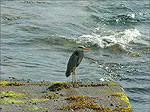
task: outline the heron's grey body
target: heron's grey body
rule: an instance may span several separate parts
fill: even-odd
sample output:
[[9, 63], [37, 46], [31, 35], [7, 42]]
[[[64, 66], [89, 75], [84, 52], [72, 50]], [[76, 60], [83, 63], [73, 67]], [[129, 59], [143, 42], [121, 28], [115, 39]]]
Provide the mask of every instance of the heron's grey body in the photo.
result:
[[69, 60], [67, 67], [66, 73], [66, 77], [69, 77], [70, 75], [73, 71], [74, 69], [75, 71], [76, 67], [78, 67], [82, 60], [84, 56], [84, 51], [82, 49], [78, 49], [74, 51]]

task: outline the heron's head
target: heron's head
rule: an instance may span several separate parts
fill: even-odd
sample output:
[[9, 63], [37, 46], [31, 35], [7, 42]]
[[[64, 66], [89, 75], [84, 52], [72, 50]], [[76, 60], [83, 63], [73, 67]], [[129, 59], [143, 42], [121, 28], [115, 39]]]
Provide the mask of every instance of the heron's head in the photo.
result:
[[78, 48], [84, 50], [91, 50], [91, 48], [88, 48], [83, 46], [79, 46]]

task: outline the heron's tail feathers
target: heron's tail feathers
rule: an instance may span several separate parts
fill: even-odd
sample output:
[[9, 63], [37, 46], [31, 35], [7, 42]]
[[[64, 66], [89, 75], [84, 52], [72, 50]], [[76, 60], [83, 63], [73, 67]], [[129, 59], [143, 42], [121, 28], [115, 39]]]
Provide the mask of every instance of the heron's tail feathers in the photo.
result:
[[71, 73], [67, 71], [66, 72], [66, 77], [69, 77]]

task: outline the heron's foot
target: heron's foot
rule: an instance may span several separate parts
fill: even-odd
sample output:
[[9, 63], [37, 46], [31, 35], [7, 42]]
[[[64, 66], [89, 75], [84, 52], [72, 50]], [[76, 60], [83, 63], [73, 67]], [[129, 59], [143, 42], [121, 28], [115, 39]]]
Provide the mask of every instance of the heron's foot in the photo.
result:
[[80, 85], [78, 84], [82, 84], [82, 82], [76, 81], [73, 83]]
[[72, 83], [73, 87], [79, 87], [79, 84], [83, 82], [79, 82], [75, 81], [73, 82]]
[[73, 81], [72, 83], [72, 87], [75, 87], [76, 85]]

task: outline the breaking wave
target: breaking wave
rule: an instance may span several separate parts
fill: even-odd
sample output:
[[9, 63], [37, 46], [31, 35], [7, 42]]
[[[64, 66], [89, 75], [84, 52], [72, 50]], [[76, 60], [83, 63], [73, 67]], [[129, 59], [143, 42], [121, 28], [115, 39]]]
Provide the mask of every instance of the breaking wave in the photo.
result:
[[[122, 46], [120, 47], [124, 49], [125, 49], [129, 43], [135, 40], [141, 35], [139, 31], [138, 30], [134, 28], [135, 29], [127, 29], [123, 31], [115, 31], [111, 32], [111, 34], [103, 36], [99, 35], [95, 33], [93, 33], [90, 35], [85, 35], [85, 34], [76, 38], [70, 38], [77, 43], [82, 44], [86, 44], [95, 45], [99, 47], [104, 48], [110, 47], [116, 45]], [[98, 29], [97, 27], [96, 29]]]

